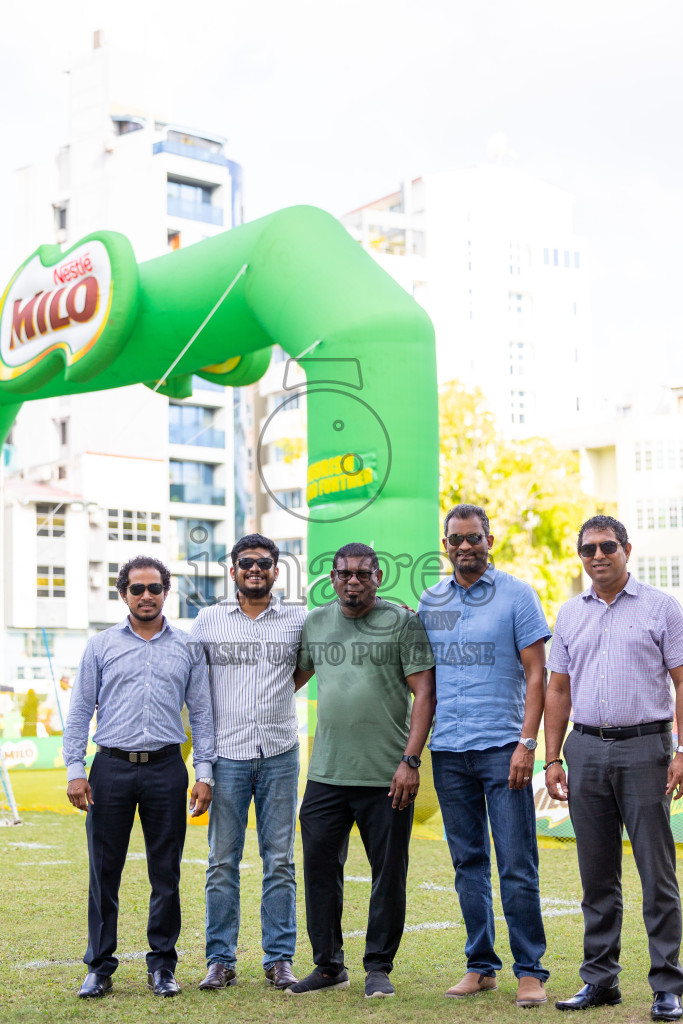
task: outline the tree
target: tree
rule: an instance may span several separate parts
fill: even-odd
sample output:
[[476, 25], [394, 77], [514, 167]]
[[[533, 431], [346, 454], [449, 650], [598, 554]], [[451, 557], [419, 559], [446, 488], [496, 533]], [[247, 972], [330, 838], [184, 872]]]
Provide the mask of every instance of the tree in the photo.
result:
[[458, 381], [452, 381], [440, 388], [440, 500], [442, 512], [461, 502], [481, 505], [489, 517], [494, 541], [492, 556], [496, 566], [531, 583], [538, 593], [549, 621], [553, 623], [560, 605], [569, 597], [572, 580], [579, 575], [580, 567], [576, 549], [576, 539], [579, 527], [590, 516], [607, 510], [582, 492], [578, 453], [557, 449], [546, 439], [537, 437], [521, 441], [508, 441], [501, 434], [480, 390], [466, 387]]

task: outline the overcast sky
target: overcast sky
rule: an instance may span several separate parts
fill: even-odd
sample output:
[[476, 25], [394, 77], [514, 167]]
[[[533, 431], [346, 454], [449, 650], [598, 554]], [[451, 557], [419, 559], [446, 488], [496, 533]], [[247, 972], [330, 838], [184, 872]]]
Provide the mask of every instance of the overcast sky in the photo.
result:
[[229, 137], [228, 154], [244, 167], [246, 215], [249, 219], [295, 203], [313, 203], [337, 215], [395, 189], [400, 179], [485, 162], [489, 137], [504, 132], [516, 166], [575, 194], [577, 229], [587, 240], [592, 276], [593, 340], [600, 354], [599, 374], [628, 372], [663, 382], [683, 381], [683, 289], [682, 82], [683, 6], [679, 0], [279, 0], [206, 0], [199, 4], [146, 0], [34, 2], [5, 8], [0, 46], [0, 74], [5, 144], [0, 151], [0, 191], [6, 204], [11, 169], [40, 160], [64, 140], [66, 132], [66, 70], [72, 58], [92, 45], [92, 30], [102, 27], [112, 42], [123, 41], [136, 56], [136, 66], [154, 77], [160, 115]]

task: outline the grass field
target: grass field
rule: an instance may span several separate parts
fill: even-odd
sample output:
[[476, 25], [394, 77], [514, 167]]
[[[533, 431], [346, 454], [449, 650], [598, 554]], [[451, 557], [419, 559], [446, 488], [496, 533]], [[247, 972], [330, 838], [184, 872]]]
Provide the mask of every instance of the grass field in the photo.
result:
[[[182, 877], [183, 924], [177, 973], [184, 990], [176, 999], [161, 1000], [147, 991], [144, 957], [148, 887], [142, 835], [136, 822], [122, 887], [118, 954], [121, 960], [112, 994], [99, 1001], [79, 1000], [75, 997], [86, 970], [81, 961], [86, 942], [87, 858], [83, 816], [27, 812], [24, 827], [0, 829], [0, 1021], [27, 1022], [98, 1020], [112, 1024], [154, 1021], [212, 1024], [229, 1020], [270, 1024], [282, 1021], [321, 1023], [340, 1020], [397, 1021], [517, 1021], [522, 1013], [561, 1020], [550, 999], [546, 1007], [524, 1011], [514, 1005], [515, 986], [504, 921], [500, 920], [498, 951], [504, 962], [497, 992], [465, 1001], [444, 999], [443, 993], [464, 971], [464, 930], [453, 888], [452, 871], [445, 842], [413, 839], [408, 887], [407, 927], [392, 977], [398, 996], [388, 1000], [364, 1000], [362, 967], [363, 935], [369, 892], [369, 870], [360, 839], [352, 838], [346, 872], [344, 927], [346, 961], [351, 978], [351, 989], [293, 999], [264, 984], [261, 963], [259, 910], [260, 866], [255, 832], [248, 830], [242, 871], [242, 913], [237, 987], [217, 992], [199, 992], [196, 987], [204, 974], [203, 935], [206, 829], [189, 828]], [[577, 990], [582, 934], [579, 881], [574, 848], [541, 849], [541, 884], [548, 940], [549, 996], [563, 998]], [[621, 1006], [591, 1012], [600, 1022], [649, 1020], [650, 993], [647, 983], [647, 946], [640, 913], [640, 889], [632, 856], [623, 858], [626, 896]], [[302, 876], [298, 867], [300, 932], [295, 967], [301, 977], [312, 968], [305, 926]], [[297, 837], [296, 865], [301, 865], [300, 841]], [[496, 895], [496, 915], [501, 915], [500, 902]]]

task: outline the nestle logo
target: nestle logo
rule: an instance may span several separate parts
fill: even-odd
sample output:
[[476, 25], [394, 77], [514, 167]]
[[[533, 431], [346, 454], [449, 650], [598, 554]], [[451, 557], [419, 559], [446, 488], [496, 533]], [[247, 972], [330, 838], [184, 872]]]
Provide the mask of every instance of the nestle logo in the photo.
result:
[[57, 285], [66, 283], [92, 273], [93, 269], [90, 253], [86, 252], [81, 256], [71, 260], [55, 268], [53, 275], [54, 283]]

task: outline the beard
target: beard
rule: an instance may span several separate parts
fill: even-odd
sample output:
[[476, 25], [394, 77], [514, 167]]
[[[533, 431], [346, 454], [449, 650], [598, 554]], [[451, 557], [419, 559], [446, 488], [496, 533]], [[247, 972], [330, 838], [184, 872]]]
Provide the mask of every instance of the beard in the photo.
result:
[[270, 593], [274, 581], [266, 579], [262, 581], [251, 581], [248, 586], [245, 580], [236, 581], [236, 587], [240, 594], [248, 598], [262, 598], [266, 596]]

